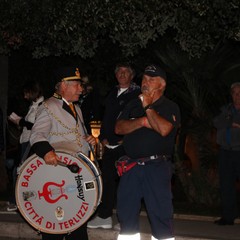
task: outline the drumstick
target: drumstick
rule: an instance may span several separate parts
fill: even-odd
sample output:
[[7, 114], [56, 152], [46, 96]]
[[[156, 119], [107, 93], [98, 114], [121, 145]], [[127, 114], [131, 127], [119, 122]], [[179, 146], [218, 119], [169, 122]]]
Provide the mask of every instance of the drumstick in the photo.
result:
[[69, 165], [60, 161], [58, 161], [58, 165], [65, 167], [66, 167], [73, 173], [77, 173], [79, 170], [79, 166], [78, 166], [75, 164]]

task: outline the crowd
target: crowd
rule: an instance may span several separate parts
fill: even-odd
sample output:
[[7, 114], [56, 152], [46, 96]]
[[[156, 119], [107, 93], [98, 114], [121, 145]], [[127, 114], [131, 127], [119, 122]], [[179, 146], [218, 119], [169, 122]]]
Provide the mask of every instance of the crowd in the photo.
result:
[[[140, 239], [139, 214], [143, 199], [145, 204], [152, 231], [152, 239], [174, 240], [173, 221], [173, 210], [171, 185], [174, 148], [176, 138], [181, 122], [180, 110], [177, 104], [165, 96], [168, 80], [166, 72], [158, 65], [153, 64], [145, 67], [142, 76], [141, 87], [134, 82], [135, 72], [132, 66], [127, 63], [120, 63], [116, 65], [114, 73], [117, 83], [109, 92], [102, 103], [98, 92], [92, 86], [87, 76], [82, 77], [78, 67], [68, 67], [59, 69], [53, 73], [54, 88], [52, 97], [44, 99], [41, 87], [38, 82], [27, 82], [23, 88], [24, 97], [30, 104], [26, 115], [22, 117], [13, 111], [7, 119], [21, 130], [20, 142], [20, 154], [12, 173], [13, 184], [15, 185], [17, 175], [16, 168], [34, 153], [44, 160], [47, 165], [57, 166], [61, 160], [55, 150], [56, 143], [71, 144], [73, 148], [89, 157], [98, 140], [102, 144], [103, 154], [99, 171], [102, 181], [102, 190], [101, 201], [91, 218], [69, 234], [42, 232], [42, 240], [67, 239], [72, 240], [79, 239], [88, 240], [87, 228], [100, 228], [109, 229], [113, 227], [112, 214], [115, 206], [117, 211], [119, 235], [117, 240]], [[217, 141], [220, 146], [219, 155], [219, 165], [220, 187], [222, 203], [222, 217], [214, 223], [221, 225], [233, 225], [237, 214], [236, 193], [235, 182], [240, 176], [240, 164], [238, 160], [240, 152], [240, 83], [236, 83], [231, 86], [232, 102], [221, 109], [221, 113], [214, 119], [214, 125], [217, 130]], [[91, 124], [93, 120], [101, 121], [100, 134], [97, 139], [92, 135]], [[14, 195], [10, 195], [10, 202], [9, 211], [17, 209]], [[4, 144], [0, 141], [0, 150], [4, 150]], [[3, 140], [3, 132], [1, 131], [1, 140]], [[0, 118], [2, 123], [2, 112]]]

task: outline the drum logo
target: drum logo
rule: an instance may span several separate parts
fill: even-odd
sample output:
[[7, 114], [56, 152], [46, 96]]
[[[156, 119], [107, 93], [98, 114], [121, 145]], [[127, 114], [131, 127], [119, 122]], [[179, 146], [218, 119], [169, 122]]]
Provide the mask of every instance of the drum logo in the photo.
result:
[[[64, 188], [65, 182], [66, 181], [62, 180], [62, 183], [48, 182], [43, 185], [42, 192], [38, 191], [38, 195], [39, 199], [44, 198], [46, 202], [50, 203], [51, 204], [55, 203], [61, 199], [62, 198], [68, 199], [68, 197]], [[83, 181], [83, 176], [81, 175], [79, 175], [75, 177], [75, 180], [77, 185], [78, 195], [77, 197], [83, 201], [85, 201], [85, 199], [82, 181]], [[70, 187], [71, 191], [74, 191], [76, 189], [72, 186]], [[66, 192], [70, 192], [68, 186], [67, 190], [69, 190]]]
[[[58, 184], [53, 182], [49, 182], [45, 183], [43, 187], [43, 191], [42, 192], [38, 191], [39, 200], [40, 199], [42, 198], [40, 197], [44, 197], [45, 201], [51, 204], [55, 203], [61, 198], [69, 199], [68, 198], [68, 197], [64, 192], [63, 185], [64, 187], [65, 182], [66, 181], [62, 180], [62, 184]], [[56, 189], [54, 194], [54, 190], [51, 189], [50, 186], [54, 186], [59, 188], [57, 189]], [[54, 195], [58, 195], [59, 195], [54, 198], [53, 199]], [[60, 193], [58, 194], [56, 194], [56, 193]]]
[[55, 211], [55, 215], [57, 219], [58, 221], [59, 219], [59, 221], [64, 219], [64, 211], [62, 207], [58, 206]]
[[83, 179], [82, 175], [79, 175], [75, 177], [76, 183], [77, 183], [78, 195], [77, 197], [83, 201], [85, 201], [84, 193], [83, 189], [83, 185], [82, 183]]

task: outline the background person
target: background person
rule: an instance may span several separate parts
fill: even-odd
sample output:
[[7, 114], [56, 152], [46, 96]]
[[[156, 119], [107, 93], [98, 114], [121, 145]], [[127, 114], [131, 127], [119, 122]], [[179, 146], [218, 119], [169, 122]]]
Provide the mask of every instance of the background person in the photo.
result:
[[217, 130], [217, 142], [220, 147], [218, 155], [220, 189], [222, 208], [222, 214], [221, 218], [215, 221], [216, 224], [221, 225], [233, 225], [235, 220], [238, 216], [237, 200], [236, 195], [236, 181], [240, 176], [240, 82], [237, 82], [233, 84], [232, 83], [230, 91], [231, 91], [232, 102], [226, 105], [221, 108], [221, 113], [215, 117], [214, 121], [214, 125]]
[[24, 98], [25, 99], [31, 103], [31, 104], [25, 117], [21, 117], [17, 115], [17, 114], [13, 112], [9, 117], [9, 120], [19, 126], [22, 127], [22, 132], [20, 137], [21, 151], [21, 157], [24, 154], [27, 147], [28, 146], [31, 132], [31, 130], [35, 121], [36, 116], [38, 108], [42, 103], [44, 99], [42, 89], [39, 83], [34, 81], [28, 81], [24, 86], [23, 88]]
[[[80, 95], [82, 90], [80, 74], [78, 68], [63, 68], [57, 72], [56, 82], [54, 95], [48, 99], [40, 106], [36, 121], [33, 127], [30, 140], [33, 150], [37, 155], [45, 160], [46, 164], [56, 166], [59, 159], [54, 150], [52, 144], [61, 142], [62, 145], [71, 143], [76, 149], [86, 155], [89, 150], [89, 144], [95, 145], [96, 139], [91, 135], [86, 135], [82, 124], [83, 120], [81, 111], [78, 105], [71, 103], [78, 101]], [[69, 234], [54, 234], [42, 233], [42, 240], [59, 240], [65, 238], [67, 240], [87, 240], [88, 238], [86, 224], [84, 224], [77, 229]]]
[[151, 65], [145, 68], [141, 88], [142, 93], [139, 98], [130, 102], [123, 111], [119, 117], [116, 124], [115, 130], [117, 134], [125, 135], [123, 141], [123, 145], [126, 155], [123, 159], [129, 163], [136, 163], [136, 165], [122, 175], [120, 181], [118, 189], [117, 208], [117, 215], [121, 226], [121, 230], [117, 240], [126, 240], [131, 239], [140, 240], [139, 219], [139, 215], [141, 208], [141, 200], [144, 199], [151, 226], [152, 234], [152, 239], [158, 239], [173, 240], [173, 213], [171, 188], [172, 166], [171, 158], [173, 154], [176, 134], [180, 124], [180, 112], [178, 106], [164, 96], [164, 91], [166, 87], [166, 73], [159, 66]]
[[91, 85], [87, 76], [83, 76], [85, 77], [82, 77], [82, 84], [83, 90], [81, 94], [77, 103], [78, 103], [81, 109], [86, 129], [89, 134], [92, 134], [91, 129], [91, 121], [100, 121], [101, 119], [101, 101], [100, 96], [97, 90]]
[[[20, 138], [20, 152], [21, 150], [20, 157], [20, 164], [28, 157], [30, 150], [30, 146], [29, 142], [31, 131], [32, 128], [35, 121], [36, 116], [38, 108], [42, 103], [44, 99], [42, 89], [39, 83], [35, 81], [27, 81], [23, 87], [24, 99], [30, 102], [30, 106], [27, 113], [25, 117], [21, 117], [16, 114], [17, 113], [12, 112], [8, 119], [13, 123], [22, 128], [22, 132]], [[15, 198], [15, 190], [13, 187], [13, 196], [10, 200], [10, 203], [8, 207], [7, 206], [7, 211], [13, 211], [17, 210], [17, 208]], [[13, 173], [13, 182], [14, 186], [15, 186], [17, 175], [17, 165], [14, 166]]]
[[127, 63], [121, 63], [116, 66], [115, 71], [115, 75], [118, 82], [118, 86], [117, 84], [108, 95], [105, 101], [105, 109], [103, 119], [101, 126], [99, 138], [104, 148], [103, 155], [101, 162], [102, 166], [103, 192], [102, 199], [101, 203], [98, 208], [98, 215], [87, 223], [89, 228], [103, 228], [107, 229], [112, 228], [112, 217], [115, 201], [116, 189], [118, 177], [115, 165], [116, 160], [124, 154], [123, 146], [121, 145], [122, 141], [122, 136], [115, 134], [114, 129], [116, 120], [119, 114], [127, 104], [131, 100], [138, 97], [140, 93], [140, 87], [133, 82], [132, 81], [134, 75], [134, 71], [131, 66]]

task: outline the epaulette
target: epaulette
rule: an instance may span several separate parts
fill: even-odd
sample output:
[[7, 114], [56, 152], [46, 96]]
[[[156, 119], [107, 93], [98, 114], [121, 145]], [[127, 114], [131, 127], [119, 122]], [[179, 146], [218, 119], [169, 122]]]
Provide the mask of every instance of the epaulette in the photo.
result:
[[58, 99], [62, 99], [62, 96], [60, 94], [56, 93], [54, 93], [53, 96], [54, 97]]

